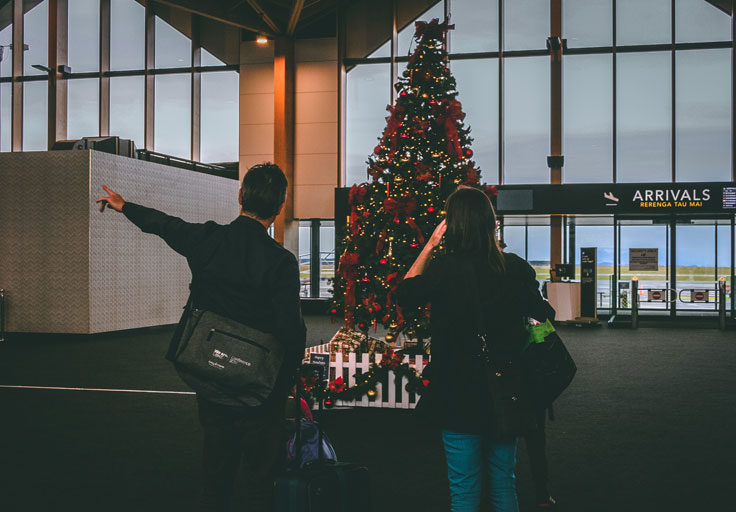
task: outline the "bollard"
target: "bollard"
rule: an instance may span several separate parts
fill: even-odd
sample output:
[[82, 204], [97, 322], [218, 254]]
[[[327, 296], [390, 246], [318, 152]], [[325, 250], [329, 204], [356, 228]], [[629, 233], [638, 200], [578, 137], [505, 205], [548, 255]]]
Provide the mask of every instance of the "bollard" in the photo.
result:
[[5, 290], [0, 288], [0, 342], [5, 342]]
[[718, 296], [719, 318], [719, 326], [720, 330], [726, 330], [726, 285], [725, 278], [721, 277], [718, 284]]
[[631, 282], [631, 327], [634, 329], [638, 329], [638, 312], [639, 302], [638, 298], [639, 294], [638, 285], [638, 277], [634, 276]]

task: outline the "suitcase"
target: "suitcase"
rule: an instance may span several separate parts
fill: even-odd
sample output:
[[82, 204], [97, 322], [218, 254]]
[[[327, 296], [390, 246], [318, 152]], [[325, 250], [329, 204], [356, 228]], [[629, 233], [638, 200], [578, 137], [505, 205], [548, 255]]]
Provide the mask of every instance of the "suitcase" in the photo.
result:
[[[367, 468], [354, 464], [323, 458], [323, 433], [319, 424], [314, 423], [318, 430], [319, 459], [308, 463], [302, 467], [298, 458], [293, 466], [300, 469], [293, 469], [282, 474], [275, 482], [275, 512], [370, 512], [370, 482]], [[301, 457], [301, 430], [298, 431], [295, 441], [295, 451], [297, 457]], [[300, 422], [300, 407], [297, 406], [296, 425]], [[300, 395], [297, 383], [296, 401], [299, 405]]]
[[276, 512], [370, 512], [369, 500], [370, 494], [368, 469], [355, 464], [327, 461], [317, 461], [304, 468], [283, 474], [276, 482]]

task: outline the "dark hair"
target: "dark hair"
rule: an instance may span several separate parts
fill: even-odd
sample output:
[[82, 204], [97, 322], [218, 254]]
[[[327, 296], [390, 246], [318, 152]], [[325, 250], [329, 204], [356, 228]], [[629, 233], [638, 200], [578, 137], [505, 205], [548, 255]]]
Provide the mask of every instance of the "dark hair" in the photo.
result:
[[282, 170], [276, 165], [272, 163], [264, 163], [252, 166], [246, 173], [241, 184], [241, 201], [242, 211], [253, 214], [259, 219], [267, 219], [276, 215], [281, 205], [286, 201], [287, 180]]
[[463, 187], [458, 189], [448, 197], [445, 205], [447, 229], [445, 235], [447, 250], [451, 253], [460, 253], [480, 256], [489, 263], [493, 270], [502, 273], [505, 269], [504, 258], [495, 235], [496, 229], [496, 214], [488, 197], [480, 190], [468, 187]]

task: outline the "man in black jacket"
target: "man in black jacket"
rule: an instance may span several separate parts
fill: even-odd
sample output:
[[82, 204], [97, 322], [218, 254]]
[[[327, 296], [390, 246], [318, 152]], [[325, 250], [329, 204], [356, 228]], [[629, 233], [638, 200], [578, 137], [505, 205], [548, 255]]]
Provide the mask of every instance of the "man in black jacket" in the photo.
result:
[[214, 312], [265, 332], [273, 333], [285, 346], [286, 356], [275, 391], [265, 404], [257, 408], [239, 407], [228, 397], [205, 399], [198, 395], [199, 418], [204, 430], [204, 490], [200, 510], [228, 510], [235, 477], [240, 465], [246, 474], [246, 493], [250, 511], [268, 511], [272, 509], [274, 480], [281, 468], [285, 448], [284, 409], [290, 378], [304, 353], [306, 330], [301, 313], [299, 294], [299, 269], [297, 259], [268, 235], [267, 230], [284, 206], [287, 181], [279, 166], [262, 163], [251, 168], [244, 177], [239, 194], [241, 215], [226, 226], [211, 221], [201, 224], [189, 223], [156, 210], [125, 201], [120, 195], [103, 185], [107, 196], [97, 198], [101, 212], [107, 207], [122, 213], [144, 232], [158, 235], [175, 251], [186, 257], [193, 276], [192, 301], [197, 308]]

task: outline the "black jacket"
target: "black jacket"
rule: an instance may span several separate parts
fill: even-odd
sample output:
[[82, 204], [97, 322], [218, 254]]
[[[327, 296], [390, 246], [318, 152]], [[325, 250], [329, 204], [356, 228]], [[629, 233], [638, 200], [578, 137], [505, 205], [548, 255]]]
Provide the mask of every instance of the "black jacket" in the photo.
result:
[[431, 301], [430, 327], [431, 331], [431, 391], [432, 415], [441, 428], [460, 432], [477, 433], [492, 433], [493, 418], [489, 404], [488, 387], [477, 335], [478, 327], [478, 315], [482, 317], [493, 359], [499, 361], [510, 361], [518, 358], [526, 342], [525, 317], [531, 317], [544, 322], [553, 313], [539, 292], [534, 269], [523, 259], [512, 253], [505, 253], [506, 272], [502, 274], [493, 272], [488, 264], [470, 256], [448, 255], [435, 258], [422, 275], [402, 281], [397, 291], [398, 303], [406, 313]]
[[[306, 339], [306, 329], [301, 313], [299, 291], [300, 287], [298, 263], [295, 256], [271, 238], [262, 224], [252, 218], [240, 216], [227, 225], [220, 225], [212, 221], [201, 224], [187, 222], [154, 209], [126, 202], [122, 210], [126, 217], [144, 232], [158, 235], [175, 251], [186, 257], [193, 276], [192, 300], [197, 308], [211, 311], [262, 331], [274, 334], [286, 347], [285, 363], [282, 369], [283, 381], [292, 373], [303, 356]], [[285, 386], [281, 386], [280, 393], [285, 392]]]

